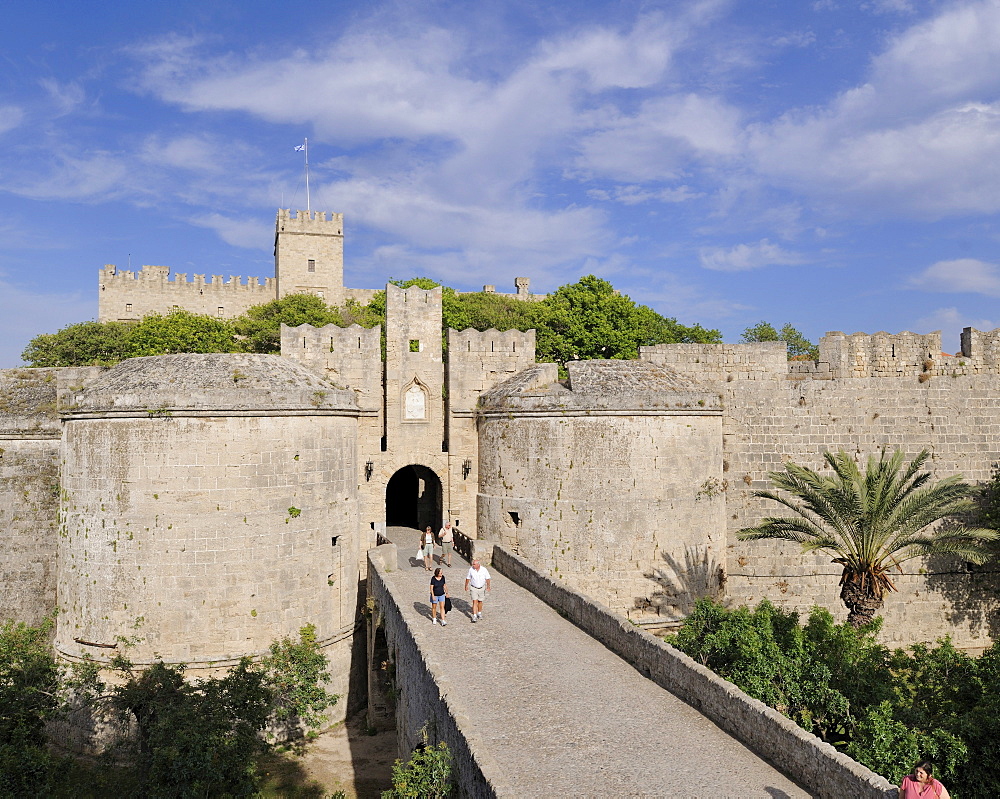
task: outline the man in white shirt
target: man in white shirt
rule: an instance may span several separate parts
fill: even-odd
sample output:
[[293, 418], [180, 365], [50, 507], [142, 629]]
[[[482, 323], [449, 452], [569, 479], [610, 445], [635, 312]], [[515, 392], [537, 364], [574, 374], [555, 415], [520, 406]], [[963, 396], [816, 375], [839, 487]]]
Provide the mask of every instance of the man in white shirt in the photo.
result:
[[490, 574], [486, 568], [482, 566], [479, 559], [475, 558], [468, 572], [465, 582], [465, 590], [471, 592], [472, 616], [472, 623], [482, 619], [482, 608], [486, 593], [491, 590], [491, 581]]

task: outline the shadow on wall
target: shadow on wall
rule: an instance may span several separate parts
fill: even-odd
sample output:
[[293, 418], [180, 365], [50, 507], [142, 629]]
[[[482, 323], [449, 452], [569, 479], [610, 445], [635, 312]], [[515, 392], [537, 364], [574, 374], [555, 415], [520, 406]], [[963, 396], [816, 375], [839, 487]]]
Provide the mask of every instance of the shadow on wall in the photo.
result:
[[696, 600], [707, 596], [717, 601], [724, 601], [726, 580], [724, 568], [709, 551], [702, 547], [685, 547], [683, 563], [667, 552], [660, 552], [664, 565], [655, 567], [643, 575], [657, 584], [649, 597], [634, 597], [634, 609], [642, 613], [654, 614], [666, 620], [682, 620], [692, 611]]
[[941, 595], [949, 603], [948, 619], [951, 624], [968, 628], [975, 635], [987, 636], [996, 641], [1000, 633], [1000, 564], [994, 560], [982, 566], [967, 563], [953, 555], [940, 554], [929, 557], [925, 563], [927, 590]]

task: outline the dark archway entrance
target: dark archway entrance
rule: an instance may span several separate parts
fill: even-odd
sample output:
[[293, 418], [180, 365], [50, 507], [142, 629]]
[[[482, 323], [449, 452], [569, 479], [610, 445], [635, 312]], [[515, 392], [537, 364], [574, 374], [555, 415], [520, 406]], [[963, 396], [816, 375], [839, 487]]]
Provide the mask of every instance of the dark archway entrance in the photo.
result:
[[397, 471], [389, 481], [386, 490], [386, 526], [405, 526], [421, 530], [429, 524], [436, 533], [442, 522], [442, 498], [441, 481], [431, 469], [420, 465], [409, 465]]

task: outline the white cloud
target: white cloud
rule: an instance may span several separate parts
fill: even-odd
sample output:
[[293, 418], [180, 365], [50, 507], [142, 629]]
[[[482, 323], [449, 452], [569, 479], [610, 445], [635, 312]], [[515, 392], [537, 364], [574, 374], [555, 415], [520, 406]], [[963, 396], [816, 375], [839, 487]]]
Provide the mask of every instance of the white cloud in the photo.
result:
[[76, 82], [61, 83], [50, 78], [40, 79], [39, 83], [48, 95], [53, 107], [51, 111], [54, 117], [67, 115], [77, 110], [84, 102], [86, 98], [85, 92], [82, 86]]
[[982, 318], [976, 318], [953, 307], [946, 307], [937, 309], [918, 319], [912, 324], [912, 329], [918, 331], [933, 331], [940, 330], [942, 334], [942, 348], [947, 352], [960, 354], [961, 348], [961, 331], [966, 327], [972, 327], [982, 331], [991, 331], [1000, 326], [997, 322]]
[[9, 105], [4, 106], [0, 106], [0, 135], [21, 125], [24, 119], [24, 113], [20, 107]]
[[911, 287], [930, 292], [975, 293], [993, 297], [1000, 297], [1000, 266], [976, 259], [957, 259], [936, 262], [911, 279], [909, 283]]
[[40, 177], [26, 170], [3, 181], [2, 185], [5, 190], [33, 199], [86, 201], [107, 200], [125, 195], [131, 187], [130, 175], [125, 161], [121, 156], [107, 152], [94, 152], [84, 155], [79, 155], [63, 152], [51, 160], [48, 174]]
[[862, 8], [877, 14], [912, 14], [915, 10], [911, 0], [872, 0], [871, 2], [863, 3]]
[[586, 73], [589, 89], [597, 91], [611, 87], [624, 88], [647, 87], [659, 81], [669, 66], [674, 49], [684, 36], [682, 27], [666, 20], [660, 15], [639, 16], [632, 30], [623, 34], [608, 28], [594, 28], [566, 36], [554, 42], [543, 43], [537, 68], [554, 71], [573, 69]]
[[1000, 56], [1000, 3], [978, 2], [948, 6], [942, 13], [897, 35], [872, 63], [869, 81], [839, 95], [827, 108], [790, 112], [773, 123], [752, 127], [749, 151], [756, 171], [765, 179], [809, 194], [855, 198], [855, 207], [868, 213], [890, 207], [896, 212], [935, 216], [962, 213], [990, 213], [1000, 210], [1000, 102], [1000, 72], [994, 68]]
[[267, 243], [273, 239], [274, 228], [272, 224], [262, 223], [252, 219], [228, 217], [218, 213], [211, 213], [194, 217], [188, 220], [191, 224], [213, 230], [222, 240], [231, 245], [252, 249], [267, 247]]
[[664, 97], [645, 102], [634, 116], [619, 116], [606, 123], [596, 132], [584, 138], [580, 145], [581, 154], [576, 164], [582, 169], [626, 181], [672, 180], [681, 175], [691, 159], [735, 156], [741, 150], [740, 113], [736, 108], [717, 98], [688, 94]]
[[685, 185], [662, 189], [650, 188], [634, 184], [615, 186], [609, 189], [592, 189], [587, 191], [587, 195], [593, 199], [600, 201], [613, 201], [630, 206], [652, 201], [668, 203], [681, 203], [702, 196], [700, 193]]
[[727, 272], [744, 271], [776, 265], [797, 265], [805, 262], [805, 258], [800, 254], [786, 250], [763, 238], [755, 244], [740, 244], [730, 248], [718, 247], [706, 247], [699, 250], [699, 258], [701, 266], [707, 269]]

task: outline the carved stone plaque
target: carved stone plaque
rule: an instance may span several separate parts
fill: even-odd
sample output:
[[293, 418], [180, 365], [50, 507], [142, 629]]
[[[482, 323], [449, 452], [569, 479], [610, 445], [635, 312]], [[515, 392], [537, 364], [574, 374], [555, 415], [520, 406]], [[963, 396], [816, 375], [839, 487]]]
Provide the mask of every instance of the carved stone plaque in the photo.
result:
[[409, 420], [421, 420], [426, 418], [426, 400], [424, 391], [417, 385], [413, 385], [407, 391], [405, 395], [404, 412], [404, 419]]

